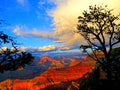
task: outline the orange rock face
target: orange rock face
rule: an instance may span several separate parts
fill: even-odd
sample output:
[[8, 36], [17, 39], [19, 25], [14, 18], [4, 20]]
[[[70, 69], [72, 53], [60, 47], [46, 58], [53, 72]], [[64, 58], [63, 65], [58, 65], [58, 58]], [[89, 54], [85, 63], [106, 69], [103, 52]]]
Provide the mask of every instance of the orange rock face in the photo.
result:
[[[9, 89], [10, 90], [27, 90], [25, 89], [30, 90], [41, 90], [47, 87], [48, 86], [56, 84], [60, 84], [61, 82], [65, 82], [73, 80], [78, 80], [76, 79], [82, 78], [82, 76], [88, 72], [93, 68], [95, 63], [94, 62], [90, 62], [90, 60], [82, 60], [82, 61], [77, 59], [77, 60], [74, 58], [79, 58], [79, 56], [71, 58], [64, 58], [61, 60], [57, 60], [47, 56], [43, 56], [39, 62], [40, 65], [44, 65], [44, 63], [50, 62], [51, 65], [50, 66], [48, 69], [48, 70], [41, 74], [31, 79], [27, 79], [23, 80], [17, 79], [11, 80], [13, 79], [9, 80], [6, 80], [2, 82], [0, 82], [0, 89], [3, 90]], [[69, 60], [69, 64], [66, 63], [65, 60]], [[77, 87], [79, 86], [75, 83], [72, 83]], [[5, 86], [6, 84], [6, 88], [2, 86]], [[67, 65], [67, 67], [64, 66]]]

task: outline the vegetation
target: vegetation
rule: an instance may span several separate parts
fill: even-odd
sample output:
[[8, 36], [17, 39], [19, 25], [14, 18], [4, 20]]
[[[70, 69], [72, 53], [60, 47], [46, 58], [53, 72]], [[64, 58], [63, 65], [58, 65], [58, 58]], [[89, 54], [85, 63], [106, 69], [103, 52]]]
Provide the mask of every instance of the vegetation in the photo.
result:
[[[33, 61], [33, 57], [34, 58], [31, 54], [26, 52], [22, 52], [17, 48], [17, 44], [15, 40], [10, 36], [9, 37], [6, 33], [5, 35], [1, 30], [0, 33], [0, 72], [3, 73], [5, 71], [10, 70], [14, 70], [22, 68], [27, 64], [28, 64]], [[0, 24], [2, 24], [3, 20], [0, 20]]]
[[[119, 71], [120, 65], [120, 56], [115, 54], [115, 50], [112, 49], [118, 46], [119, 46], [120, 40], [120, 28], [119, 19], [119, 15], [117, 16], [113, 15], [112, 12], [113, 10], [108, 9], [107, 6], [103, 7], [102, 6], [98, 6], [94, 5], [96, 6], [91, 6], [89, 7], [89, 11], [83, 11], [83, 15], [78, 17], [78, 25], [77, 30], [78, 28], [78, 33], [86, 40], [87, 44], [79, 46], [90, 56], [90, 57], [97, 61], [98, 64], [105, 73], [106, 71], [106, 77], [109, 82], [109, 84], [112, 84], [113, 80], [114, 80], [118, 81], [120, 78], [120, 69]], [[97, 55], [97, 52], [101, 52], [103, 53], [103, 57], [99, 57], [99, 55]], [[92, 51], [92, 54], [89, 53], [91, 53]], [[89, 49], [89, 52], [88, 51]]]

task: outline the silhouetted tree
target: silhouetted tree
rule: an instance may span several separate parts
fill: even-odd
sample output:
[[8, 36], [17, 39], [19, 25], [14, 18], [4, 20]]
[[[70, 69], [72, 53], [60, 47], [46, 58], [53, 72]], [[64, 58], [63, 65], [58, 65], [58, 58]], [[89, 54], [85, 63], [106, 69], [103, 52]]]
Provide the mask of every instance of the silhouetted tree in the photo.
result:
[[[29, 53], [20, 51], [17, 47], [17, 43], [16, 42], [12, 37], [7, 35], [8, 34], [4, 34], [1, 30], [0, 32], [0, 72], [3, 73], [4, 71], [11, 70], [15, 70], [21, 68], [22, 68], [27, 64], [29, 64], [33, 61], [34, 57]], [[3, 22], [3, 20], [0, 20], [0, 24], [4, 23]]]
[[[78, 27], [77, 25], [78, 33], [86, 40], [87, 44], [79, 46], [87, 53], [87, 54], [95, 60], [96, 60], [98, 64], [103, 68], [101, 69], [105, 71], [107, 75], [107, 79], [111, 81], [112, 80], [118, 78], [116, 79], [120, 79], [120, 60], [119, 55], [117, 58], [113, 56], [111, 55], [113, 55], [112, 51], [115, 47], [119, 46], [120, 42], [120, 31], [119, 16], [120, 15], [116, 16], [112, 14], [112, 10], [108, 9], [107, 6], [103, 7], [102, 6], [98, 6], [94, 5], [96, 6], [89, 6], [89, 11], [83, 11], [82, 16], [79, 16], [78, 19]], [[103, 53], [103, 57], [99, 57], [96, 52], [100, 52], [99, 51]], [[92, 53], [92, 54], [89, 53], [93, 52]]]

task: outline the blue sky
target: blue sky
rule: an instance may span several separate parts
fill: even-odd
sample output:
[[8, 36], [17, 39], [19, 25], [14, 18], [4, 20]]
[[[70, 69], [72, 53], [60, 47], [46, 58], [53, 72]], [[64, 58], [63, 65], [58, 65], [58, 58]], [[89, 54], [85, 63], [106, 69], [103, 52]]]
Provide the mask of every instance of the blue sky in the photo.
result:
[[3, 31], [8, 34], [12, 36], [16, 37], [17, 41], [21, 43], [23, 43], [22, 46], [37, 47], [47, 45], [49, 44], [54, 40], [39, 38], [31, 36], [19, 36], [15, 35], [15, 32], [14, 34], [13, 29], [17, 26], [18, 26], [25, 30], [31, 31], [31, 30], [36, 28], [36, 29], [44, 31], [49, 31], [53, 29], [53, 26], [51, 26], [52, 22], [52, 17], [51, 19], [49, 15], [48, 17], [47, 10], [51, 9], [55, 7], [55, 4], [53, 3], [51, 3], [46, 0], [40, 0], [42, 1], [38, 0], [0, 0], [0, 18], [5, 20], [5, 23], [8, 23], [3, 26], [2, 24], [2, 31]]
[[77, 21], [77, 17], [81, 14], [83, 10], [88, 10], [88, 6], [97, 4], [98, 5], [107, 5], [111, 8], [116, 9], [115, 11], [119, 12], [120, 1], [118, 0], [72, 0], [0, 0], [0, 19], [4, 19], [6, 24], [1, 25], [0, 27], [1, 31], [3, 31], [9, 35], [10, 35], [16, 38], [16, 39], [19, 43], [23, 43], [19, 46], [23, 49], [29, 48], [34, 49], [38, 49], [39, 51], [60, 50], [65, 50], [78, 49], [80, 45], [85, 43], [84, 39], [78, 34], [73, 32], [76, 31]]

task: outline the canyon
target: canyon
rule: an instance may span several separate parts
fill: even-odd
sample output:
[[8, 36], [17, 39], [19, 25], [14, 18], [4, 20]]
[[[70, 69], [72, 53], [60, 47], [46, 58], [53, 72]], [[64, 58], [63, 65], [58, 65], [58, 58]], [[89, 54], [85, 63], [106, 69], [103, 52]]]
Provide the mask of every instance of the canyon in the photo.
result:
[[[38, 58], [37, 59], [37, 65], [40, 66], [40, 67], [35, 68], [37, 69], [41, 67], [44, 68], [47, 68], [41, 73], [37, 74], [30, 78], [23, 78], [25, 79], [17, 78], [8, 78], [0, 82], [0, 90], [53, 90], [49, 88], [49, 89], [46, 87], [52, 87], [56, 88], [60, 87], [64, 88], [63, 90], [66, 88], [69, 88], [69, 82], [82, 78], [86, 73], [90, 72], [94, 69], [95, 63], [95, 61], [91, 60], [89, 57], [85, 56], [78, 56], [78, 55], [71, 57], [66, 57], [62, 56], [54, 57], [55, 58], [45, 55]], [[79, 84], [74, 82], [72, 82], [73, 85], [78, 86], [79, 86]], [[21, 71], [25, 69], [20, 69], [17, 71]], [[23, 75], [25, 73], [24, 71]], [[29, 74], [28, 75], [29, 77]], [[45, 89], [46, 88], [48, 89]]]

